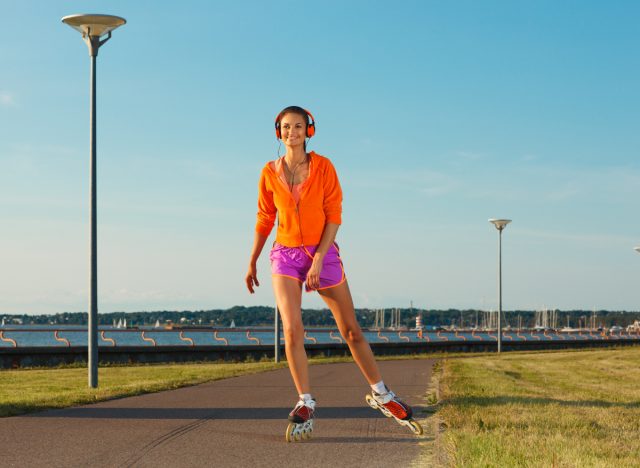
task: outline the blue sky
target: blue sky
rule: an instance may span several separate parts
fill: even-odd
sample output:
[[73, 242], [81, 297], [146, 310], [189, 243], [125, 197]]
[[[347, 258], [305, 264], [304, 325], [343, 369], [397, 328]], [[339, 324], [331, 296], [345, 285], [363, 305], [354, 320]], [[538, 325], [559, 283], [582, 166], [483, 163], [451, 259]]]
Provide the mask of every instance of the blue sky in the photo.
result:
[[[639, 81], [640, 6], [637, 2], [539, 1], [352, 1], [280, 2], [1, 1], [6, 20], [0, 34], [0, 313], [48, 313], [88, 309], [88, 105], [89, 57], [79, 34], [59, 21], [73, 12], [123, 15], [128, 21], [100, 51], [98, 59], [98, 190], [99, 308], [101, 312], [170, 309], [204, 309], [273, 304], [266, 250], [258, 266], [262, 287], [251, 297], [242, 285], [253, 236], [259, 170], [278, 153], [272, 121], [279, 109], [295, 103], [313, 111], [318, 128], [309, 148], [332, 159], [339, 173], [345, 195], [343, 221], [338, 237], [356, 306], [440, 308], [497, 308], [497, 231], [486, 221], [493, 216], [513, 219], [503, 236], [503, 301], [505, 309], [592, 308], [640, 310], [640, 257], [632, 249], [640, 243]], [[323, 303], [313, 294], [304, 295], [305, 307], [320, 307]]]

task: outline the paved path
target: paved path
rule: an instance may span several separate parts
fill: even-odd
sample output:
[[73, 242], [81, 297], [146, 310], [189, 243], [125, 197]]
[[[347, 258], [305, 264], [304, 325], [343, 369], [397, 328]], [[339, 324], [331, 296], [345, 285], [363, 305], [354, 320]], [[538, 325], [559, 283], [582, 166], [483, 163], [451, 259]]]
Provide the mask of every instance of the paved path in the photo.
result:
[[[314, 435], [311, 440], [298, 443], [285, 443], [286, 416], [297, 398], [288, 369], [222, 380], [176, 390], [127, 398], [79, 407], [0, 419], [0, 466], [92, 466], [123, 466], [160, 467], [168, 466], [269, 467], [307, 466], [312, 467], [403, 467], [415, 464], [421, 450], [420, 443], [428, 442], [429, 437], [416, 438], [410, 431], [366, 406], [364, 396], [368, 387], [354, 363], [311, 365], [311, 377], [318, 406]], [[379, 362], [386, 383], [412, 405], [419, 416], [430, 377], [433, 360], [404, 360]]]

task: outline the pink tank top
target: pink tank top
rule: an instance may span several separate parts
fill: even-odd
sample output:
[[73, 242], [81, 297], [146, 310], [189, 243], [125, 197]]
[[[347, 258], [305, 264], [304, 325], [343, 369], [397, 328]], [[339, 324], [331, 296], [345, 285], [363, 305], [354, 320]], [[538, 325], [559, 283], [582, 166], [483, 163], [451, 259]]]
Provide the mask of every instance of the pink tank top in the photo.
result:
[[[302, 183], [293, 185], [293, 188], [286, 179], [284, 168], [284, 158], [282, 157], [275, 161], [271, 161], [270, 164], [271, 169], [275, 171], [281, 181], [289, 188], [291, 188], [291, 192], [294, 199], [296, 203], [299, 203], [301, 193], [308, 179], [308, 174], [306, 179]], [[309, 160], [309, 175], [311, 167], [311, 160]]]

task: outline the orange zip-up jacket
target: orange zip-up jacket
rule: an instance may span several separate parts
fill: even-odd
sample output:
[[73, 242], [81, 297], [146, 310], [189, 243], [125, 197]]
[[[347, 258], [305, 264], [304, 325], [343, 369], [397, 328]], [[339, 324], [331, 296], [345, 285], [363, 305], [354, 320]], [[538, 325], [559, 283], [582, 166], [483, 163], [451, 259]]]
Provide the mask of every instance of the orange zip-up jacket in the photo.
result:
[[288, 247], [319, 245], [326, 223], [341, 224], [342, 200], [342, 192], [335, 169], [329, 159], [310, 151], [309, 172], [308, 178], [305, 182], [297, 205], [287, 185], [272, 168], [268, 162], [264, 167], [261, 173], [258, 190], [258, 207], [256, 229], [258, 233], [268, 237], [272, 230], [278, 215], [278, 226], [276, 236], [276, 242]]

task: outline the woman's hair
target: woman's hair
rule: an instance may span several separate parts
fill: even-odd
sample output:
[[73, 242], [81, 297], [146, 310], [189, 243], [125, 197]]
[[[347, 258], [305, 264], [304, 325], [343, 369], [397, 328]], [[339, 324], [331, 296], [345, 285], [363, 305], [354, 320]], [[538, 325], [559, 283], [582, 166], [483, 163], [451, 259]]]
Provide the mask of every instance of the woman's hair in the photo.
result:
[[302, 108], [298, 106], [288, 106], [281, 111], [278, 115], [276, 119], [276, 123], [279, 124], [281, 120], [286, 114], [291, 113], [300, 115], [304, 119], [305, 123], [305, 130], [309, 125], [309, 116], [307, 112]]

